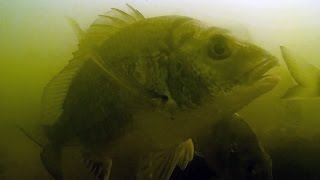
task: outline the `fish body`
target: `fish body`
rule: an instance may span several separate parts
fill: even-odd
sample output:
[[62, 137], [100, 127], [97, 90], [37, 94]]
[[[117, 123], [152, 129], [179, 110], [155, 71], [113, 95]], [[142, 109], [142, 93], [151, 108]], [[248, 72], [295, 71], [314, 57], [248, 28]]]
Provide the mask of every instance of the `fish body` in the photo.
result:
[[[46, 132], [49, 141], [43, 146], [41, 157], [44, 165], [53, 177], [57, 179], [63, 179], [60, 165], [61, 150], [63, 146], [76, 142], [83, 147], [85, 161], [95, 175], [107, 179], [133, 178], [138, 179], [168, 180], [176, 166], [185, 169], [187, 165], [193, 158], [194, 150], [193, 139], [202, 136], [212, 125], [237, 111], [259, 96], [271, 90], [278, 83], [278, 77], [271, 75], [263, 75], [277, 64], [277, 60], [266, 51], [252, 44], [239, 40], [226, 30], [221, 28], [208, 26], [200, 21], [192, 18], [180, 16], [165, 16], [150, 18], [145, 18], [136, 10], [130, 6], [131, 14], [118, 9], [112, 10], [120, 16], [103, 15], [85, 32], [80, 31], [80, 38], [79, 49], [67, 66], [48, 83], [43, 96], [44, 108], [43, 119], [51, 119]], [[98, 164], [102, 165], [92, 169], [92, 164]], [[123, 165], [127, 167], [125, 172], [121, 171]], [[131, 177], [122, 177], [129, 173]]]

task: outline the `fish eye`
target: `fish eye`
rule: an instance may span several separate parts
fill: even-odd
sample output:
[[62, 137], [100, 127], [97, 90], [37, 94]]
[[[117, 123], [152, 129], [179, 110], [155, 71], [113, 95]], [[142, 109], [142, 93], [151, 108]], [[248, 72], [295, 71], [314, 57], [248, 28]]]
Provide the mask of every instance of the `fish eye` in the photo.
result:
[[222, 60], [228, 58], [231, 54], [231, 48], [230, 50], [228, 39], [221, 35], [216, 35], [212, 37], [209, 44], [208, 51], [210, 57], [215, 60]]

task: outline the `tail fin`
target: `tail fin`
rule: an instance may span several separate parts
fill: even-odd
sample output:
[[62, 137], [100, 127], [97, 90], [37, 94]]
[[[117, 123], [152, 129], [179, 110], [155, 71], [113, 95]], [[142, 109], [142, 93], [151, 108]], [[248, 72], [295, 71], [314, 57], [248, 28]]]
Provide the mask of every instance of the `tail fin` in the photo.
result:
[[282, 97], [282, 99], [292, 100], [297, 99], [316, 99], [320, 98], [320, 71], [318, 68], [302, 59], [301, 59], [295, 55], [287, 48], [283, 46], [280, 46], [281, 52], [284, 60], [286, 64], [291, 75], [297, 84], [297, 85], [289, 89], [288, 90]]

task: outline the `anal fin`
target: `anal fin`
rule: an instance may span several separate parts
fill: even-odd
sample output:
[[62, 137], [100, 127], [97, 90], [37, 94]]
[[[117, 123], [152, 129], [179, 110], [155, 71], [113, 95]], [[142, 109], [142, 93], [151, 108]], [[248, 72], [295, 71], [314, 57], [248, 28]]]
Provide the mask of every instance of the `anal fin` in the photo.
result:
[[105, 158], [101, 160], [92, 158], [85, 158], [84, 156], [83, 161], [85, 165], [93, 176], [98, 180], [109, 180], [112, 166], [112, 160], [108, 158]]
[[178, 151], [180, 155], [179, 160], [177, 165], [183, 170], [187, 167], [188, 163], [192, 161], [194, 154], [194, 147], [193, 143], [191, 139], [188, 139], [188, 140], [179, 145], [178, 150], [176, 151]]
[[194, 153], [194, 146], [192, 141], [193, 140], [189, 139], [172, 148], [165, 150], [159, 152], [151, 153], [145, 158], [143, 158], [138, 169], [137, 176], [137, 180], [169, 180], [176, 166], [179, 166], [183, 170], [185, 169], [190, 161], [192, 161]]

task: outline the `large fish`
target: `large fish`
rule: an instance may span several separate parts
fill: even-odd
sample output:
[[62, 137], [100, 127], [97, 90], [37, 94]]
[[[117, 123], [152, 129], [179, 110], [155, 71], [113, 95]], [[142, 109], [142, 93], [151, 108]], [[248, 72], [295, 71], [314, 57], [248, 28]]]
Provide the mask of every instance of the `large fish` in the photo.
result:
[[179, 16], [166, 16], [146, 18], [137, 10], [128, 5], [129, 12], [114, 8], [108, 13], [99, 17], [90, 27], [87, 31], [82, 31], [72, 19], [71, 23], [76, 30], [80, 40], [79, 49], [66, 67], [49, 82], [45, 89], [43, 97], [43, 119], [48, 122], [45, 129], [48, 142], [39, 143], [43, 148], [41, 155], [42, 162], [50, 174], [57, 179], [63, 179], [63, 174], [61, 168], [61, 150], [65, 145], [76, 143], [83, 147], [83, 156], [86, 164], [94, 175], [100, 179], [113, 179], [168, 180], [176, 166], [184, 169], [193, 158], [194, 152], [193, 140], [205, 134], [215, 123], [236, 112], [259, 96], [271, 90], [277, 83], [279, 79], [276, 75], [265, 75], [267, 71], [277, 65], [276, 58], [264, 50], [253, 44], [239, 40], [227, 30], [217, 27], [208, 26], [200, 21], [189, 17]]

